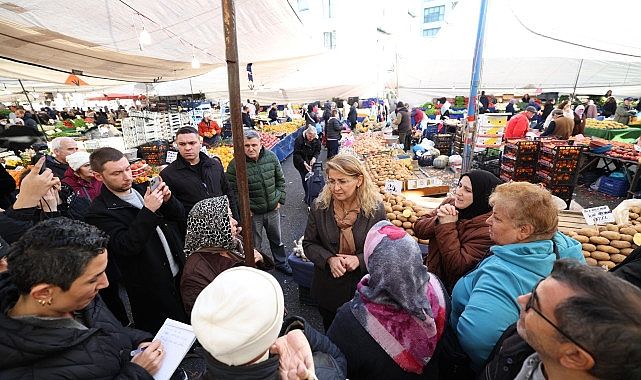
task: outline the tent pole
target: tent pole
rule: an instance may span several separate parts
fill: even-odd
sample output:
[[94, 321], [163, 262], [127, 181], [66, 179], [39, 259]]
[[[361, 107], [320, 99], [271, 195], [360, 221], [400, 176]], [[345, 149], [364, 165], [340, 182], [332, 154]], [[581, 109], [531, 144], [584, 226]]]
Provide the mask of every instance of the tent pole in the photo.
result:
[[23, 93], [27, 99], [28, 102], [32, 111], [38, 126], [40, 127], [42, 133], [46, 136], [42, 123], [38, 114], [35, 110], [26, 90], [25, 89], [21, 80], [22, 79], [18, 79], [19, 82], [21, 86]]
[[245, 254], [245, 261], [248, 266], [255, 267], [254, 255], [252, 253], [254, 249], [252, 237], [252, 230], [247, 173], [246, 168], [246, 157], [244, 152], [243, 123], [242, 124], [240, 89], [237, 35], [234, 0], [221, 0], [226, 52], [226, 57], [228, 76], [228, 86], [232, 131], [232, 136], [234, 148], [234, 158], [236, 166], [236, 177], [238, 190], [239, 206], [243, 229], [243, 241]]
[[576, 95], [576, 89], [578, 82], [580, 74], [582, 67], [583, 59], [581, 59], [580, 62], [575, 81], [572, 94], [570, 99], [570, 103], [572, 103], [573, 102]]
[[480, 12], [477, 31], [476, 44], [473, 61], [473, 68], [471, 80], [469, 101], [468, 106], [468, 117], [464, 128], [463, 141], [463, 150], [462, 173], [468, 171], [470, 167], [472, 157], [476, 143], [476, 122], [477, 96], [479, 85], [481, 78], [483, 51], [487, 9], [489, 0], [481, 0]]

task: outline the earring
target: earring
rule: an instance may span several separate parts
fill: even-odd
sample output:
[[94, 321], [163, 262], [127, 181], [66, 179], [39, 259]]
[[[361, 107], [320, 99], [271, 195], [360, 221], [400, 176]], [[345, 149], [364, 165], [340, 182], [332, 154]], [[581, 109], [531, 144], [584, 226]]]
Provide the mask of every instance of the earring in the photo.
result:
[[36, 302], [40, 303], [44, 308], [46, 301], [41, 299]]
[[50, 298], [47, 302], [48, 305], [52, 305], [52, 299]]

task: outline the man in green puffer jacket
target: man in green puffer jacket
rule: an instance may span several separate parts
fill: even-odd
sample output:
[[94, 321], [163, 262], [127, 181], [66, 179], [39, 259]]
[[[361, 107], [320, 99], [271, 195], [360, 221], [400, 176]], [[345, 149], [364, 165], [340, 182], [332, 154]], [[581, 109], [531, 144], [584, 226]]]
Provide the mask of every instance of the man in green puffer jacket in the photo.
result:
[[[281, 240], [280, 217], [279, 207], [285, 203], [285, 178], [279, 161], [276, 155], [262, 146], [258, 132], [251, 130], [244, 132], [244, 150], [246, 158], [246, 165], [252, 221], [253, 241], [255, 247], [260, 248], [262, 244], [262, 230], [265, 229], [274, 261], [276, 265], [276, 269], [288, 275], [292, 275], [292, 270], [287, 263], [284, 245]], [[227, 175], [231, 188], [235, 194], [238, 194], [235, 159], [232, 159], [227, 168]]]

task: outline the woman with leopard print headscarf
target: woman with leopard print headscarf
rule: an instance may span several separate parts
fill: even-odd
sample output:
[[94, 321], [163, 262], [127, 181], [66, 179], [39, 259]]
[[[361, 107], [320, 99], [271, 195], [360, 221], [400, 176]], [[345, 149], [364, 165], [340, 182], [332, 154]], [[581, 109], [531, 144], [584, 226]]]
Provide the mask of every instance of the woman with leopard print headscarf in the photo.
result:
[[[187, 257], [180, 284], [181, 294], [186, 313], [190, 314], [197, 297], [204, 288], [212, 282], [214, 278], [227, 269], [244, 265], [245, 257], [242, 242], [239, 236], [241, 229], [231, 213], [227, 196], [220, 196], [205, 199], [195, 204], [189, 213], [187, 224], [187, 231], [184, 251]], [[274, 265], [270, 257], [254, 250], [256, 266], [260, 269], [266, 270], [273, 269]]]

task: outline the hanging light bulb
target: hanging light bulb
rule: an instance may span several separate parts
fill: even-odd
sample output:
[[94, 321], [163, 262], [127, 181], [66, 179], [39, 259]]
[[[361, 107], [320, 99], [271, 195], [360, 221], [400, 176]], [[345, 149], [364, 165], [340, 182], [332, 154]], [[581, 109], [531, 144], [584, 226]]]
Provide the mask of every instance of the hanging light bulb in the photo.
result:
[[195, 57], [195, 55], [194, 53], [191, 63], [192, 68], [196, 69], [200, 68], [200, 64], [199, 60]]
[[146, 29], [144, 25], [143, 26], [139, 36], [139, 41], [141, 45], [150, 45], [151, 43], [151, 36], [150, 34]]

